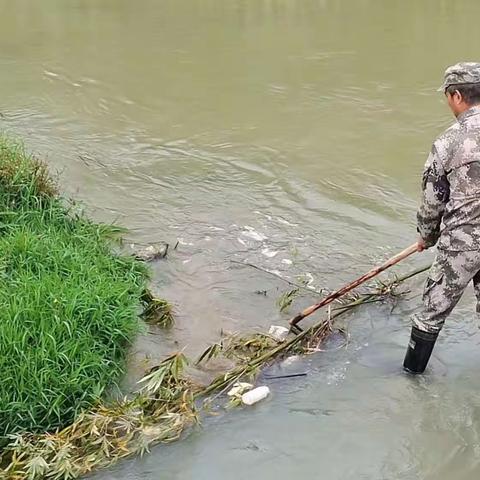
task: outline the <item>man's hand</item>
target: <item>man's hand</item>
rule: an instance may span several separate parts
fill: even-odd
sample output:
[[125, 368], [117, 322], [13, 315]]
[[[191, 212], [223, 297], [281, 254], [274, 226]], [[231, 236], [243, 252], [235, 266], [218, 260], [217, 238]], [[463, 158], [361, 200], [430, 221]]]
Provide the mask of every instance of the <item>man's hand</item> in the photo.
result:
[[426, 246], [426, 245], [425, 241], [420, 237], [417, 242], [417, 252], [421, 252], [429, 247]]

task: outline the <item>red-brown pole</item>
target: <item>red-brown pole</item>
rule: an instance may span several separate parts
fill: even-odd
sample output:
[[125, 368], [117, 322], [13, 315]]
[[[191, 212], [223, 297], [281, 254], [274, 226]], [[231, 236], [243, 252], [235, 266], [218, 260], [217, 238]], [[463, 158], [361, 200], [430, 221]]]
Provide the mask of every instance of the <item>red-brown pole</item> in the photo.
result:
[[383, 264], [372, 269], [362, 276], [338, 290], [334, 291], [318, 303], [311, 306], [305, 309], [290, 320], [289, 322], [292, 328], [300, 329], [296, 325], [302, 320], [320, 308], [332, 302], [380, 273], [416, 252], [418, 249], [418, 245], [416, 242], [401, 252], [392, 257]]

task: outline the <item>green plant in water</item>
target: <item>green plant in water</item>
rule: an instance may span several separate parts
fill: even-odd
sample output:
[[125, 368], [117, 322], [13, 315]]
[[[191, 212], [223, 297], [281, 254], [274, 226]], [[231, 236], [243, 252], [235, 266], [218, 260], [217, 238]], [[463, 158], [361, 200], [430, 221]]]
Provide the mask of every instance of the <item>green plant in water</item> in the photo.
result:
[[201, 364], [202, 362], [206, 362], [218, 356], [222, 353], [224, 348], [223, 343], [223, 342], [219, 343], [215, 343], [209, 346], [198, 358], [195, 363], [197, 365]]
[[279, 342], [268, 335], [261, 333], [256, 333], [249, 335], [234, 335], [224, 341], [223, 355], [227, 358], [234, 359], [241, 362], [250, 361], [277, 346]]
[[143, 318], [147, 323], [159, 326], [163, 328], [170, 328], [175, 324], [171, 304], [165, 300], [155, 297], [149, 289], [145, 289], [141, 298], [144, 305]]
[[283, 312], [287, 310], [292, 304], [294, 300], [299, 294], [299, 288], [294, 288], [285, 292], [281, 295], [280, 296], [277, 301], [277, 304], [280, 310], [280, 312]]

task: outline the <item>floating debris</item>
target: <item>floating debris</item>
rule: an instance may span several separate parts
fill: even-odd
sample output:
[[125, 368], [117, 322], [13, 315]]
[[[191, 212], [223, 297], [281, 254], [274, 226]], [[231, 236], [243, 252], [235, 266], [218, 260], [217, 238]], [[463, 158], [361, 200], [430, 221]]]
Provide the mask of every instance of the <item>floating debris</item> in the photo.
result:
[[281, 295], [280, 296], [277, 301], [277, 304], [280, 310], [280, 312], [284, 312], [285, 311], [290, 307], [294, 300], [299, 294], [299, 290], [298, 288], [294, 288], [285, 292]]
[[252, 405], [266, 398], [270, 394], [270, 390], [268, 386], [260, 386], [243, 394], [241, 398], [243, 405]]
[[289, 332], [288, 328], [282, 326], [272, 325], [269, 330], [268, 332], [271, 337], [280, 342], [283, 342], [287, 337]]
[[175, 324], [172, 310], [172, 306], [170, 303], [163, 299], [155, 297], [149, 289], [145, 289], [141, 299], [144, 305], [144, 310], [142, 316], [147, 323], [159, 326], [165, 328], [170, 328]]
[[[211, 403], [211, 395], [218, 396], [246, 384], [250, 385], [262, 368], [272, 364], [277, 359], [285, 358], [284, 363], [293, 362], [297, 355], [309, 353], [312, 345], [317, 345], [331, 333], [336, 318], [363, 304], [397, 297], [395, 287], [405, 279], [422, 272], [425, 268], [385, 283], [381, 289], [361, 295], [349, 303], [337, 306], [326, 319], [322, 320], [288, 340], [280, 342], [265, 334], [241, 335], [235, 334], [209, 347], [196, 361], [201, 363], [217, 356], [222, 356], [235, 360], [236, 366], [218, 375], [208, 386], [200, 387], [184, 376], [184, 369], [188, 362], [182, 353], [173, 354], [151, 370], [141, 381], [141, 388], [134, 397], [108, 406], [102, 405], [91, 412], [83, 414], [70, 426], [54, 433], [34, 435], [28, 434], [17, 435], [5, 448], [0, 457], [0, 465], [4, 468], [5, 478], [15, 480], [50, 478], [74, 478], [101, 467], [106, 467], [127, 456], [146, 452], [155, 443], [176, 441], [185, 429], [198, 422], [197, 400], [203, 400], [206, 410]], [[240, 395], [241, 388], [233, 392], [227, 406], [238, 404], [252, 405], [268, 396], [270, 392], [267, 386], [261, 386]]]
[[233, 397], [240, 396], [247, 391], [251, 390], [253, 387], [253, 385], [249, 383], [245, 382], [236, 382], [233, 386], [227, 393], [228, 396]]
[[158, 245], [150, 245], [144, 248], [140, 249], [136, 249], [135, 244], [130, 245], [130, 249], [135, 250], [134, 256], [138, 259], [146, 262], [150, 262], [167, 257], [169, 248], [169, 243]]

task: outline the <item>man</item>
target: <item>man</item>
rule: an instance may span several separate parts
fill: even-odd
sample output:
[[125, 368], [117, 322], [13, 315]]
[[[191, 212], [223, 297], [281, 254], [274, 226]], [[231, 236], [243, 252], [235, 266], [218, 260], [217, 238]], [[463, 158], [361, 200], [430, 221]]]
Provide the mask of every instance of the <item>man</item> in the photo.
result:
[[480, 63], [462, 62], [447, 68], [443, 84], [439, 90], [444, 92], [449, 106], [458, 121], [446, 130], [434, 143], [425, 165], [422, 188], [423, 197], [417, 214], [418, 252], [437, 244], [437, 255], [427, 278], [423, 295], [423, 309], [412, 317], [413, 323], [410, 340], [404, 362], [404, 369], [415, 374], [424, 372], [438, 335], [446, 319], [461, 297], [468, 284], [472, 281], [477, 299], [477, 312], [480, 312]]

